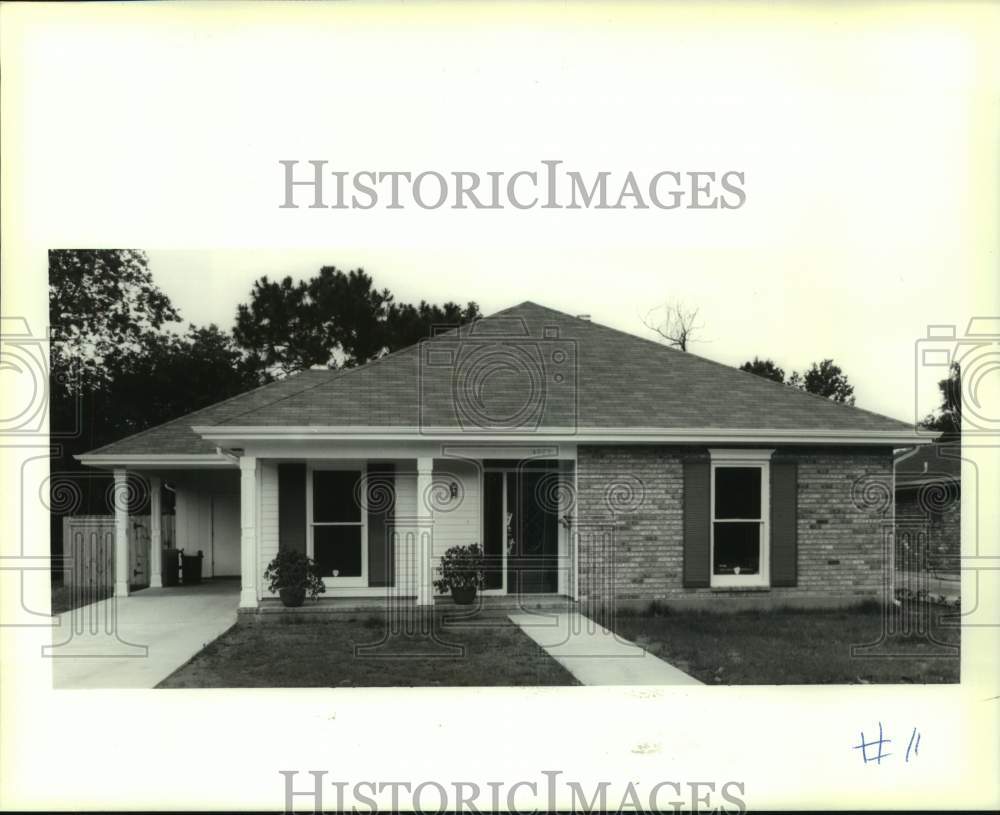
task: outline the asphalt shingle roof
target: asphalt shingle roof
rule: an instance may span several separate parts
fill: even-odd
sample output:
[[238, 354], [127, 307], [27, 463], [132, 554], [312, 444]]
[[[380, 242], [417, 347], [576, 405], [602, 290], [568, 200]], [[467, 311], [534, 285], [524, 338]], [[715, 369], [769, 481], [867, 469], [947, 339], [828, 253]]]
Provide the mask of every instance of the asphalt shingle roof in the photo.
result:
[[358, 368], [333, 371], [305, 371], [94, 451], [102, 454], [214, 452], [214, 447], [193, 433], [192, 425], [269, 426], [350, 426], [415, 428], [554, 427], [598, 428], [831, 430], [908, 432], [913, 426], [875, 413], [830, 401], [703, 358], [526, 301], [461, 329], [457, 328]]
[[333, 371], [304, 371], [286, 378], [252, 390], [154, 427], [91, 451], [87, 455], [121, 454], [126, 455], [153, 453], [158, 454], [214, 454], [217, 446], [204, 440], [192, 431], [192, 426], [198, 424], [218, 424], [233, 412], [241, 413], [255, 405], [263, 405], [287, 395], [313, 386], [317, 381], [328, 379]]

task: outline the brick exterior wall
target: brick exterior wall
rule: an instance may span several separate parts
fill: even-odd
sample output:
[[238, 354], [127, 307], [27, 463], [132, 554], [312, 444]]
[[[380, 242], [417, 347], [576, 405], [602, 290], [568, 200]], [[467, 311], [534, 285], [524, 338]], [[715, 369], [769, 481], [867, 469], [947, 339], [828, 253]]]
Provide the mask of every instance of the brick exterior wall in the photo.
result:
[[797, 586], [765, 589], [686, 588], [682, 583], [683, 549], [683, 462], [686, 456], [708, 457], [707, 449], [660, 446], [580, 446], [577, 460], [578, 536], [581, 601], [641, 606], [655, 600], [703, 605], [844, 604], [882, 595], [884, 534], [892, 522], [892, 450], [887, 448], [828, 448], [776, 449], [772, 461], [793, 459], [798, 465], [798, 512], [797, 523], [798, 575]]

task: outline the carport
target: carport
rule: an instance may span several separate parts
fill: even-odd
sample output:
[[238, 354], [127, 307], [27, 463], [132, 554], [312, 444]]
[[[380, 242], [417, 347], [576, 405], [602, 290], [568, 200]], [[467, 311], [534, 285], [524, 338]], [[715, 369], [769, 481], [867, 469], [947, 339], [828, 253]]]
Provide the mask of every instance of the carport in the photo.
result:
[[161, 520], [164, 489], [169, 489], [175, 492], [175, 545], [189, 554], [203, 552], [202, 577], [239, 577], [241, 571], [240, 548], [240, 475], [237, 461], [222, 455], [162, 456], [152, 455], [105, 457], [97, 455], [79, 457], [86, 464], [112, 470], [114, 478], [113, 500], [114, 518], [114, 595], [127, 598], [130, 591], [128, 524], [130, 506], [138, 489], [148, 489], [149, 515], [149, 589], [163, 588], [162, 537]]

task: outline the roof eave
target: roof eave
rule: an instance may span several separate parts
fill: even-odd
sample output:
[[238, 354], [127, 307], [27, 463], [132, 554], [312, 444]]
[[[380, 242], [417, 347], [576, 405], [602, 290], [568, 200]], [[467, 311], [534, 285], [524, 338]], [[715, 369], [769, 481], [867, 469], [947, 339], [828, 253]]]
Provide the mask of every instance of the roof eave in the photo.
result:
[[961, 484], [961, 479], [960, 475], [956, 475], [940, 473], [935, 475], [912, 478], [908, 478], [904, 475], [896, 475], [896, 490], [917, 488], [927, 486], [940, 486], [950, 484]]
[[143, 469], [165, 469], [234, 468], [238, 467], [238, 461], [230, 456], [215, 453], [209, 454], [123, 454], [108, 453], [104, 454], [82, 454], [73, 457], [85, 466], [108, 469], [122, 468]]
[[464, 430], [448, 427], [304, 426], [216, 426], [192, 426], [193, 431], [206, 440], [223, 446], [264, 441], [340, 441], [363, 440], [416, 441], [511, 441], [638, 444], [782, 444], [907, 446], [931, 444], [937, 436], [915, 430], [749, 429], [697, 428], [664, 429], [660, 428], [615, 428], [543, 427], [525, 430], [481, 429], [477, 428]]

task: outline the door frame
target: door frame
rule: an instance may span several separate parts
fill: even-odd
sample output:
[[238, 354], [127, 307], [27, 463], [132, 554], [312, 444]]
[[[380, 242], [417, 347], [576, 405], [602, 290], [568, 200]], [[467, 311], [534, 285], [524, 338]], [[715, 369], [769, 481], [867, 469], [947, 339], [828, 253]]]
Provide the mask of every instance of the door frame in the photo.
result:
[[[498, 467], [492, 466], [488, 468], [483, 463], [479, 468], [479, 486], [480, 504], [479, 508], [480, 528], [480, 539], [485, 545], [486, 533], [486, 472], [498, 472], [504, 474], [501, 480], [501, 522], [506, 518], [507, 508], [507, 481], [505, 473], [514, 467]], [[492, 589], [480, 589], [479, 594], [486, 596], [498, 596], [507, 594], [507, 562], [508, 558], [505, 528], [501, 548], [501, 587]]]
[[[508, 514], [509, 494], [507, 473], [521, 472], [525, 469], [517, 459], [511, 459], [509, 464], [485, 466], [485, 464], [479, 467], [480, 521], [480, 540], [485, 541], [486, 514], [485, 509], [486, 472], [498, 472], [502, 474], [502, 510], [501, 514], [502, 530], [502, 543], [501, 552], [502, 558], [501, 573], [502, 583], [499, 589], [484, 589], [479, 592], [483, 595], [507, 595], [511, 592], [508, 580], [508, 552], [506, 519]], [[563, 559], [562, 549], [564, 544], [561, 519], [561, 515], [557, 513], [557, 520], [555, 541], [556, 547], [555, 564], [556, 576], [556, 594], [560, 593], [563, 582], [560, 565]], [[552, 471], [557, 472], [561, 478], [565, 475], [559, 459], [553, 459]], [[574, 480], [575, 478], [575, 461], [574, 463]], [[549, 593], [538, 593], [542, 595]]]

